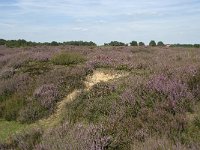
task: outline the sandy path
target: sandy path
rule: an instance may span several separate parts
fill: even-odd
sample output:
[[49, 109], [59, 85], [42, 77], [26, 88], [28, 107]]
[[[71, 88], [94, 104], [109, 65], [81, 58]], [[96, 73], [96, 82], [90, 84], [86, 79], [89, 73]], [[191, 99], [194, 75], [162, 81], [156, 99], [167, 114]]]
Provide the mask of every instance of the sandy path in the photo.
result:
[[111, 72], [107, 72], [107, 73], [105, 72], [96, 70], [92, 75], [87, 77], [85, 82], [86, 88], [86, 90], [90, 90], [92, 87], [93, 86], [98, 83], [101, 82], [108, 82], [110, 80], [116, 79], [122, 77], [126, 75], [127, 74], [122, 74]]
[[[68, 95], [61, 101], [57, 104], [57, 108], [54, 114], [53, 114], [49, 117], [46, 119], [39, 120], [39, 122], [38, 123], [43, 126], [53, 126], [57, 124], [60, 120], [63, 117], [61, 117], [67, 103], [71, 102], [76, 99], [76, 98], [81, 92], [81, 90], [74, 90], [73, 92]], [[99, 70], [97, 70], [93, 72], [93, 74], [87, 77], [85, 82], [86, 88], [83, 90], [89, 90], [96, 84], [100, 82], [108, 82], [109, 80], [113, 80], [118, 78], [123, 77], [128, 75], [128, 73], [120, 73], [105, 71]]]

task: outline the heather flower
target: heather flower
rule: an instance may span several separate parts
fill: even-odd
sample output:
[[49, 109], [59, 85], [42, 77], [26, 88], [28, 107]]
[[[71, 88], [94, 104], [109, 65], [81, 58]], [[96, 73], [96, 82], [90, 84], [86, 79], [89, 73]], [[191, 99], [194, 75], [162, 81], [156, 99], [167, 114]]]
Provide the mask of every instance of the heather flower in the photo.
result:
[[114, 51], [110, 51], [109, 53], [104, 54], [105, 52], [101, 54], [100, 52], [95, 55], [89, 56], [93, 58], [87, 62], [92, 65], [96, 68], [101, 67], [110, 67], [122, 69], [132, 69], [134, 66], [131, 60], [131, 58], [130, 54], [126, 53], [122, 53]]
[[42, 85], [42, 86], [36, 89], [33, 95], [39, 102], [43, 107], [48, 108], [52, 108], [52, 107], [56, 102], [58, 98], [59, 94], [58, 88], [55, 85], [51, 84], [45, 84], [47, 85]]
[[52, 52], [32, 52], [29, 54], [30, 56], [29, 55], [30, 59], [37, 61], [47, 61], [51, 59], [51, 57], [55, 54]]
[[11, 60], [9, 61], [8, 66], [11, 67], [16, 68], [14, 69], [19, 68], [22, 66], [27, 62], [31, 60], [28, 53], [26, 52], [22, 52], [24, 53], [19, 53], [15, 54]]
[[12, 78], [7, 79], [3, 80], [0, 80], [0, 95], [7, 93], [18, 92], [22, 92], [26, 89], [28, 84], [29, 84], [30, 79], [28, 75], [26, 74], [18, 74], [20, 75], [16, 75]]
[[191, 100], [193, 97], [191, 93], [188, 89], [188, 86], [186, 84], [179, 80], [175, 79], [171, 79], [168, 77], [162, 74], [160, 75], [158, 75], [152, 78], [147, 84], [148, 89], [156, 91], [160, 93], [165, 94], [170, 101], [172, 106], [175, 106], [179, 101], [184, 99]]
[[180, 80], [173, 79], [173, 80], [163, 75], [160, 75], [156, 76], [148, 82], [147, 87], [152, 90], [157, 90], [155, 91], [163, 93], [167, 95], [169, 99], [174, 101], [178, 100], [182, 98], [185, 98], [192, 99], [192, 95], [191, 94], [188, 90], [188, 88], [186, 84], [181, 82]]
[[7, 64], [13, 57], [13, 55], [4, 55], [0, 57], [0, 66], [3, 66]]
[[123, 93], [122, 93], [120, 97], [123, 104], [124, 103], [125, 105], [125, 103], [132, 104], [134, 105], [135, 103], [135, 97], [133, 91], [130, 89], [125, 90]]
[[52, 150], [56, 149], [60, 150], [79, 149], [83, 149], [83, 150], [87, 149], [96, 150], [102, 150], [106, 148], [109, 144], [111, 140], [111, 136], [104, 135], [105, 131], [105, 130], [102, 125], [90, 125], [86, 127], [85, 126], [81, 124], [77, 124], [73, 126], [67, 123], [66, 123], [62, 125], [61, 126], [54, 129], [50, 130], [45, 134], [44, 135], [40, 144], [36, 145], [35, 149], [40, 150], [45, 149]]
[[12, 68], [5, 68], [1, 70], [0, 73], [0, 79], [6, 79], [11, 77], [15, 74], [15, 70]]
[[42, 136], [43, 132], [41, 128], [36, 127], [32, 128], [29, 128], [29, 130], [24, 130], [21, 132], [12, 136], [10, 139], [10, 142], [14, 143], [12, 144], [14, 145], [10, 145], [10, 148], [8, 148], [14, 150], [12, 149], [28, 150], [33, 149], [36, 144], [39, 143], [40, 137]]
[[94, 97], [92, 98], [97, 97], [102, 97], [110, 94], [115, 91], [116, 91], [116, 89], [115, 85], [109, 84], [102, 82], [99, 83], [93, 86], [92, 90], [88, 93], [88, 97]]

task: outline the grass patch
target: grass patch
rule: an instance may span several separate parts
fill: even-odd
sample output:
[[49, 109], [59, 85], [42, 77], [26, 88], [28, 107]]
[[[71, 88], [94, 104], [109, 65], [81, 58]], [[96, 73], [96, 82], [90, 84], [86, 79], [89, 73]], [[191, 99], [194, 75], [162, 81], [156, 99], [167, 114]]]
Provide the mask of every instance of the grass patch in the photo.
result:
[[23, 98], [18, 97], [18, 95], [14, 95], [12, 96], [8, 99], [7, 100], [2, 102], [0, 105], [1, 110], [0, 111], [0, 116], [9, 121], [14, 120], [16, 120], [19, 112], [22, 107], [24, 107], [24, 105], [25, 103]]
[[20, 70], [22, 71], [20, 72], [27, 73], [30, 75], [34, 75], [32, 76], [37, 75], [43, 74], [51, 70], [51, 68], [50, 63], [46, 62], [43, 62], [33, 61], [31, 62], [30, 62], [24, 65], [23, 66]]
[[8, 137], [15, 133], [20, 131], [26, 127], [27, 126], [14, 121], [10, 121], [0, 120], [0, 142], [5, 142]]
[[87, 60], [80, 54], [76, 53], [61, 53], [56, 55], [51, 59], [53, 60], [51, 60], [53, 64], [58, 65], [69, 65], [78, 64], [83, 62]]

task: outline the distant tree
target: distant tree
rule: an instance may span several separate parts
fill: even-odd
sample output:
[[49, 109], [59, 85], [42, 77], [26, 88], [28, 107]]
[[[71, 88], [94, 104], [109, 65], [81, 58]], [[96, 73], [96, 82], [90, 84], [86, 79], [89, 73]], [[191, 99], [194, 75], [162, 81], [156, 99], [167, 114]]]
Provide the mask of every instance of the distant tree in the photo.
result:
[[111, 43], [104, 43], [104, 46], [126, 46], [126, 44], [122, 42], [114, 41], [109, 42]]
[[20, 40], [7, 40], [5, 44], [7, 47], [12, 47], [10, 48], [19, 47], [24, 47], [28, 46], [28, 45], [27, 41], [23, 39], [18, 39]]
[[6, 44], [6, 40], [2, 39], [0, 39], [0, 45], [5, 45]]
[[129, 44], [132, 46], [138, 46], [138, 45], [137, 41], [133, 41]]
[[196, 48], [200, 48], [200, 44], [194, 44], [195, 49]]
[[149, 46], [154, 46], [152, 47], [156, 46], [156, 42], [153, 40], [151, 40], [149, 44]]
[[144, 46], [146, 45], [142, 42], [139, 42], [139, 46]]
[[157, 46], [164, 46], [164, 43], [161, 41], [160, 40], [157, 44]]
[[96, 46], [96, 43], [92, 42], [93, 41], [88, 42], [84, 41], [69, 41], [67, 42], [63, 42], [63, 45], [67, 45], [80, 46]]
[[96, 43], [92, 42], [93, 41], [88, 42], [80, 41], [71, 41], [60, 43], [55, 41], [49, 42], [51, 43], [47, 42], [42, 43], [38, 42], [35, 42], [27, 41], [23, 39], [15, 40], [8, 40], [0, 39], [0, 45], [7, 45], [5, 46], [13, 48], [18, 47], [34, 46], [41, 46], [43, 45], [48, 46], [52, 46], [67, 45], [82, 46], [96, 46]]
[[196, 47], [197, 49], [200, 45], [200, 44], [193, 44], [195, 45], [191, 44], [172, 44], [171, 47], [177, 47], [190, 48]]
[[52, 41], [50, 45], [53, 46], [59, 46], [59, 43], [55, 41]]
[[27, 46], [27, 41], [23, 39], [20, 39], [17, 41], [18, 47], [23, 47]]

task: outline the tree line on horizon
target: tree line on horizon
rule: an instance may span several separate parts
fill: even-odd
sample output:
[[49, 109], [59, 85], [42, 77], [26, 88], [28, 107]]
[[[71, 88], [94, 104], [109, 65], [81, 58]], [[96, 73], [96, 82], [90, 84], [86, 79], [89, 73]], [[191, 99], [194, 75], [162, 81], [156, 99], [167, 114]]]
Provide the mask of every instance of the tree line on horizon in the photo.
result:
[[[167, 46], [172, 47], [179, 47], [194, 48], [192, 47], [196, 48], [200, 48], [200, 44], [165, 44], [161, 41], [158, 41], [157, 43], [153, 40], [151, 40], [148, 45], [149, 46], [154, 47], [156, 46], [161, 47]], [[104, 43], [104, 46], [129, 46], [130, 43], [130, 46], [147, 46], [144, 42], [141, 42], [133, 41], [128, 44], [126, 43], [116, 41], [112, 41], [109, 43]]]
[[37, 42], [27, 41], [23, 39], [15, 40], [10, 40], [0, 39], [0, 45], [4, 45], [8, 47], [14, 48], [15, 47], [20, 47], [35, 46], [44, 46], [42, 45], [49, 46], [55, 46], [66, 45], [81, 46], [97, 46], [96, 43], [95, 43], [91, 41], [90, 42], [84, 41], [74, 41], [58, 42], [54, 41], [50, 42]]
[[[97, 44], [91, 41], [87, 42], [88, 41], [74, 41], [58, 42], [54, 41], [50, 42], [37, 42], [27, 41], [23, 39], [14, 40], [10, 40], [0, 39], [0, 45], [5, 45], [5, 46], [13, 48], [18, 47], [38, 46], [46, 45], [47, 46], [58, 46], [63, 45], [80, 46], [97, 46]], [[144, 42], [140, 42], [134, 41], [130, 42], [129, 44], [117, 41], [112, 41], [109, 43], [104, 43], [104, 46], [139, 46], [146, 46]], [[192, 47], [196, 48], [200, 48], [200, 44], [171, 44], [168, 46], [173, 47], [183, 47], [192, 48]], [[153, 47], [157, 46], [162, 47], [167, 45], [162, 42], [162, 41], [157, 42], [157, 43], [153, 40], [151, 40], [148, 45], [149, 46]]]

